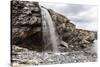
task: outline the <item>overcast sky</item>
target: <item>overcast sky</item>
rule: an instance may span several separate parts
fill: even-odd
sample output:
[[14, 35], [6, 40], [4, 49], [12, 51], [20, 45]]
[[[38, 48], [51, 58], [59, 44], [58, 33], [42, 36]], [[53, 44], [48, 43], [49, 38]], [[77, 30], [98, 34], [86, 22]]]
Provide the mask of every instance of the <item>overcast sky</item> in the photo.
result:
[[56, 3], [47, 3], [41, 2], [40, 5], [41, 5], [54, 10], [55, 11], [67, 17], [71, 20], [71, 22], [75, 24], [77, 28], [85, 29], [90, 30], [95, 30], [93, 31], [97, 30], [97, 6], [89, 5], [75, 4], [67, 4], [63, 3], [65, 4], [58, 3], [60, 4]]

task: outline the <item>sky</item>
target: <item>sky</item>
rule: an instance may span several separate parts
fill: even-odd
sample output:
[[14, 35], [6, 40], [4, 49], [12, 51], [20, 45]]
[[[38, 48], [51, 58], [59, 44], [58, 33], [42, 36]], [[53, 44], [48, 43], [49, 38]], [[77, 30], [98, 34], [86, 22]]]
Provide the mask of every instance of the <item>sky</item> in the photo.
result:
[[88, 5], [84, 4], [86, 5], [80, 4], [73, 4], [59, 3], [49, 3], [45, 2], [47, 3], [41, 2], [40, 1], [40, 5], [41, 5], [47, 8], [52, 9], [56, 12], [61, 14], [65, 16], [70, 19], [71, 22], [75, 24], [77, 28], [82, 29], [90, 30], [97, 31], [97, 6], [92, 5]]

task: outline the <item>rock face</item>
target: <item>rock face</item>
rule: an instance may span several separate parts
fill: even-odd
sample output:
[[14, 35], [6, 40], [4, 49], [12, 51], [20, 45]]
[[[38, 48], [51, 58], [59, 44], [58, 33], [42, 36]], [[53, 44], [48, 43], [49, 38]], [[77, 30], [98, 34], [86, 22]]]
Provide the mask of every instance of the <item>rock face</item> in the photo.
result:
[[78, 50], [80, 48], [84, 48], [92, 45], [90, 44], [94, 42], [93, 41], [97, 38], [97, 36], [96, 32], [86, 30], [78, 29], [77, 30], [76, 25], [71, 22], [70, 21], [69, 19], [64, 16], [59, 14], [55, 12], [51, 9], [48, 9], [48, 10], [50, 13], [52, 18], [56, 25], [57, 29], [57, 30], [62, 40], [66, 42], [67, 44], [68, 42], [68, 47], [73, 49], [74, 50]]
[[26, 47], [30, 49], [35, 48], [33, 49], [37, 48], [40, 49], [42, 47], [41, 42], [42, 42], [41, 29], [41, 13], [38, 2], [21, 1], [12, 1], [11, 3], [12, 7], [11, 8], [12, 12], [11, 10], [12, 18], [11, 16], [12, 20], [12, 44], [18, 45], [24, 47]]
[[[12, 17], [11, 15], [12, 21], [11, 19], [12, 23], [12, 43], [13, 45], [17, 45], [23, 47], [25, 47], [29, 49], [36, 50], [34, 49], [39, 50], [37, 49], [42, 50], [43, 46], [42, 37], [42, 21], [41, 16], [42, 18], [41, 12], [41, 8], [40, 10], [39, 3], [37, 2], [21, 1], [12, 1], [11, 4], [12, 7], [11, 8], [12, 12], [11, 10]], [[70, 21], [69, 19], [62, 15], [57, 13], [51, 9], [47, 9], [49, 12], [53, 21], [54, 21], [57, 29], [57, 33], [59, 34], [60, 39], [66, 42], [67, 44], [68, 42], [68, 47], [74, 49], [72, 50], [77, 50], [78, 48], [82, 48], [90, 46], [91, 42], [92, 44], [94, 40], [95, 40], [97, 36], [96, 32], [86, 30], [78, 29], [77, 30], [76, 25], [71, 22]]]

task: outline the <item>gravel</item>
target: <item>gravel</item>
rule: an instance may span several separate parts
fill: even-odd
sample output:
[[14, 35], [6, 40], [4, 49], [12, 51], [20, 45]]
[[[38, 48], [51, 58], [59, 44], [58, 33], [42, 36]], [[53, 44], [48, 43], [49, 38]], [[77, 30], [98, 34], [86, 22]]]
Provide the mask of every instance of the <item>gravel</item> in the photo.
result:
[[97, 61], [97, 53], [96, 49], [94, 45], [88, 48], [86, 48], [82, 50], [78, 51], [66, 52], [60, 53], [62, 52], [58, 53], [54, 53], [42, 52], [32, 51], [25, 48], [19, 47], [15, 45], [12, 45], [12, 65], [17, 65], [15, 64], [19, 65], [17, 64], [21, 65], [21, 64], [36, 65], [43, 65], [48, 64], [46, 65], [51, 64], [56, 64], [71, 63], [86, 62], [93, 62]]

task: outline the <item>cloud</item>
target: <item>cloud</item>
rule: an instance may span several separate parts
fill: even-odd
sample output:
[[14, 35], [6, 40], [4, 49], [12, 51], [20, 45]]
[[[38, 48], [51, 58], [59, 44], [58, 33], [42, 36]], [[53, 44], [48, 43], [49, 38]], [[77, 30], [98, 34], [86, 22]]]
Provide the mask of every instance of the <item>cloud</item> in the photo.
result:
[[64, 10], [67, 14], [73, 15], [77, 15], [80, 14], [80, 13], [88, 10], [91, 9], [91, 6], [89, 6], [78, 4], [68, 4], [67, 8], [66, 6]]
[[79, 28], [91, 30], [97, 30], [97, 7], [93, 6], [95, 7], [92, 7], [90, 10], [88, 7], [89, 10], [81, 12], [81, 13], [75, 16], [72, 16], [70, 17], [73, 22], [74, 23], [75, 23], [77, 28]]
[[97, 30], [97, 7], [92, 5], [88, 5], [76, 4], [67, 4], [63, 3], [65, 4], [57, 3], [58, 4], [54, 3], [45, 3], [41, 2], [40, 5], [42, 5], [48, 8], [52, 9], [57, 12], [69, 18], [72, 22], [76, 24], [76, 27], [80, 28], [89, 29]]

